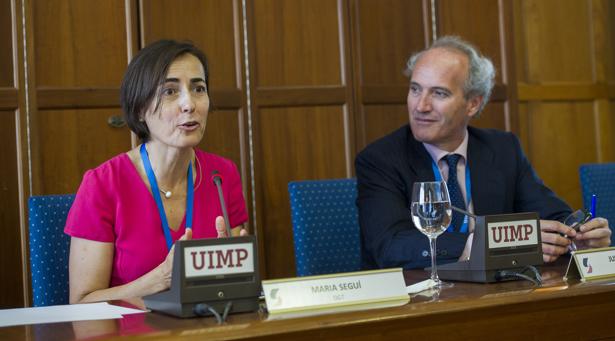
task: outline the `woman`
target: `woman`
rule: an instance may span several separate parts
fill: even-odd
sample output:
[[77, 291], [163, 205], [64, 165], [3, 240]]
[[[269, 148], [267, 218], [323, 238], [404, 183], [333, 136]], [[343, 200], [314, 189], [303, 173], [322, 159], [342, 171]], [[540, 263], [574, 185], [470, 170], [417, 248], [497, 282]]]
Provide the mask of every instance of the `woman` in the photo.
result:
[[205, 55], [191, 43], [163, 40], [152, 44], [141, 50], [128, 66], [121, 88], [121, 103], [129, 127], [140, 139], [142, 144], [124, 154], [118, 155], [85, 174], [66, 222], [65, 232], [72, 237], [69, 263], [70, 303], [78, 303], [140, 297], [168, 289], [170, 285], [173, 242], [179, 239], [224, 237], [226, 233], [216, 188], [211, 179], [212, 172], [217, 171], [223, 178], [223, 189], [233, 235], [245, 234], [241, 227], [248, 219], [238, 171], [231, 161], [195, 148], [203, 138], [210, 106], [208, 69]]

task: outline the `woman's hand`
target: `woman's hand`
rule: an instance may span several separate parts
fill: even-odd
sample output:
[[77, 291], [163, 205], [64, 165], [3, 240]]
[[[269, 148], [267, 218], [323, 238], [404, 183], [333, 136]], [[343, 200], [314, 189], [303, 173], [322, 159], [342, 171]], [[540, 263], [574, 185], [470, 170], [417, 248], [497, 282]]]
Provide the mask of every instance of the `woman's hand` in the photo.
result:
[[[165, 261], [158, 266], [159, 272], [159, 279], [160, 277], [159, 286], [159, 290], [156, 291], [162, 291], [170, 288], [171, 283], [173, 262], [174, 254], [174, 244], [166, 256]], [[186, 229], [185, 234], [178, 240], [188, 240], [192, 239], [192, 229]]]
[[[215, 221], [215, 225], [217, 232], [218, 236], [216, 237], [220, 238], [224, 238], [227, 237], [226, 226], [224, 219], [222, 216], [218, 216]], [[239, 225], [231, 229], [231, 232], [232, 236], [247, 236], [248, 234], [247, 230], [243, 229], [243, 225]]]
[[[71, 237], [71, 251], [69, 265], [70, 303], [81, 303], [105, 301], [141, 297], [165, 290], [170, 288], [173, 264], [174, 246], [169, 252], [165, 260], [153, 270], [133, 281], [116, 287], [109, 287], [114, 248], [113, 243], [104, 243]], [[179, 240], [188, 240], [192, 238], [192, 230], [187, 228], [185, 233]]]

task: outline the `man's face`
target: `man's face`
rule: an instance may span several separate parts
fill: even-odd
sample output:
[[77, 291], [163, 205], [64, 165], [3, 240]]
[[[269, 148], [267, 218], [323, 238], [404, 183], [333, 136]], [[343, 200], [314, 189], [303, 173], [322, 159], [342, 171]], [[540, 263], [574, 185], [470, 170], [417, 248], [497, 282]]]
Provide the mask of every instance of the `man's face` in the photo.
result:
[[464, 98], [463, 86], [468, 74], [469, 64], [467, 56], [457, 51], [441, 48], [435, 48], [425, 52], [419, 59], [416, 64], [410, 80], [410, 88], [407, 99], [410, 126], [416, 140], [434, 145], [443, 150], [452, 151], [457, 148], [462, 141], [470, 118], [477, 113], [482, 99], [481, 97], [475, 97], [468, 100]]

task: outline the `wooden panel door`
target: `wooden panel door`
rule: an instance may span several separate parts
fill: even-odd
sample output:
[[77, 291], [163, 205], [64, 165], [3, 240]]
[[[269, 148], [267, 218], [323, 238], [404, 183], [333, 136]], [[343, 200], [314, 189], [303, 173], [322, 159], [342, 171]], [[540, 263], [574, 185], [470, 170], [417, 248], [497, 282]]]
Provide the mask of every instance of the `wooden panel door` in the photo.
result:
[[604, 89], [606, 96], [601, 96], [596, 102], [597, 123], [599, 140], [598, 159], [601, 162], [615, 162], [615, 47], [615, 2], [607, 0], [592, 1], [592, 9], [593, 27], [595, 40], [594, 47], [595, 48], [596, 78], [597, 83], [600, 84], [599, 89]]
[[354, 156], [353, 139], [352, 91], [349, 87], [349, 51], [347, 15], [348, 1], [312, 0], [257, 0], [247, 2], [252, 103], [251, 119], [253, 123], [254, 163], [257, 229], [264, 248], [265, 277], [272, 278], [292, 276], [295, 272], [292, 231], [287, 185], [289, 181], [311, 179], [350, 177], [352, 160]]
[[2, 272], [2, 281], [0, 285], [0, 309], [22, 307], [24, 303], [24, 292], [23, 261], [21, 252], [22, 248], [20, 220], [20, 206], [18, 166], [18, 146], [17, 133], [18, 125], [16, 119], [16, 109], [11, 110], [0, 110], [0, 214], [0, 232], [3, 236], [0, 242], [0, 268]]
[[353, 63], [357, 118], [357, 150], [360, 150], [368, 144], [409, 122], [406, 104], [409, 80], [404, 74], [407, 61], [412, 54], [428, 46], [430, 31], [429, 9], [425, 1], [389, 0], [384, 1], [356, 0], [351, 2], [351, 17], [353, 37]]
[[32, 2], [32, 15], [34, 54], [34, 85], [39, 106], [31, 112], [32, 132], [31, 147], [33, 158], [33, 194], [75, 193], [85, 171], [130, 148], [130, 136], [128, 128], [115, 128], [108, 125], [107, 121], [111, 116], [120, 115], [119, 104], [119, 87], [127, 62], [128, 50], [125, 1], [119, 0], [94, 2], [75, 0], [38, 0]]
[[0, 284], [0, 309], [23, 307], [27, 300], [28, 287], [27, 266], [27, 259], [21, 251], [28, 245], [24, 237], [27, 232], [24, 219], [26, 188], [29, 184], [26, 177], [28, 173], [27, 151], [24, 147], [27, 140], [24, 75], [23, 68], [18, 67], [23, 63], [23, 27], [20, 1], [0, 0], [0, 7], [0, 233], [2, 237], [0, 241], [0, 268], [2, 272]]
[[582, 206], [578, 172], [579, 164], [615, 160], [613, 130], [613, 116], [610, 107], [613, 100], [612, 84], [613, 78], [613, 23], [614, 6], [611, 1], [539, 0], [514, 1], [517, 52], [516, 57], [518, 65], [517, 71], [519, 98], [522, 108], [519, 120], [524, 143], [531, 161], [543, 180], [574, 208]]

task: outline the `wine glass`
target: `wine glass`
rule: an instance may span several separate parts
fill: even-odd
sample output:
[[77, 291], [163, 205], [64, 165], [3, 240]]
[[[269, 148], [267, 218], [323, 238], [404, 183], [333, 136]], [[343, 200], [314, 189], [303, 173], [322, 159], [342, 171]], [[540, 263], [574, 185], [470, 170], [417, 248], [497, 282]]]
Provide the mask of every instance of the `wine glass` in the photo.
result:
[[419, 230], [429, 238], [431, 254], [431, 280], [435, 282], [435, 286], [440, 288], [453, 286], [453, 284], [440, 281], [437, 274], [436, 261], [436, 238], [446, 230], [450, 223], [452, 218], [452, 210], [447, 186], [444, 181], [436, 181], [434, 182], [415, 182], [413, 186], [411, 206], [411, 213], [414, 224]]

